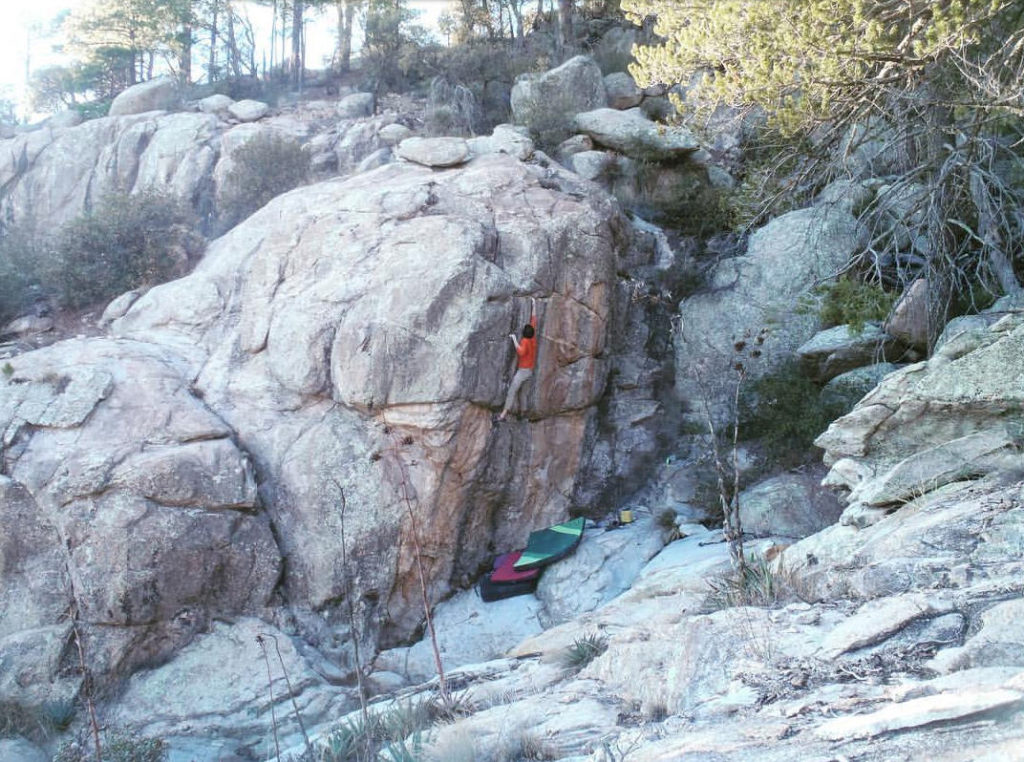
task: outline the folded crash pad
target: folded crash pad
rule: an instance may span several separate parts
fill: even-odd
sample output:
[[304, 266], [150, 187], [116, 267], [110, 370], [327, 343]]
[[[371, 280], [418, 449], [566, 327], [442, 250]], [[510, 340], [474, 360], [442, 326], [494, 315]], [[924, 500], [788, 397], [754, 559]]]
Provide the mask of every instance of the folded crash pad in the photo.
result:
[[492, 571], [481, 579], [479, 587], [481, 597], [484, 601], [489, 602], [534, 592], [541, 573], [539, 568], [523, 571], [516, 571], [513, 564], [520, 559], [522, 551], [500, 555], [494, 562]]
[[540, 568], [564, 558], [573, 552], [581, 540], [585, 524], [584, 517], [578, 518], [540, 530], [532, 532], [529, 537], [527, 546], [520, 557], [513, 565], [514, 571], [523, 571]]

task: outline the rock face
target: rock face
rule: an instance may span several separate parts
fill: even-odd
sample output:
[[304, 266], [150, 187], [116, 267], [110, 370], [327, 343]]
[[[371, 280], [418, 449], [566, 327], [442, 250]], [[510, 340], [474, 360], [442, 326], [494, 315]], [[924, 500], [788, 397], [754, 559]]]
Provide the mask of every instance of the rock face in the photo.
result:
[[[284, 591], [295, 605], [332, 613], [354, 584], [370, 631], [383, 621], [385, 637], [406, 637], [421, 619], [412, 550], [418, 537], [434, 599], [448, 591], [450, 582], [469, 579], [494, 547], [520, 547], [530, 530], [566, 516], [594, 404], [604, 391], [615, 264], [626, 239], [619, 214], [607, 199], [572, 195], [573, 175], [550, 176], [508, 157], [492, 156], [448, 172], [394, 164], [341, 181], [325, 182], [280, 197], [213, 245], [194, 274], [150, 290], [114, 326], [115, 333], [175, 348], [186, 358], [198, 394], [231, 428], [252, 459], [260, 481], [260, 496], [274, 523], [285, 562]], [[540, 346], [537, 374], [522, 398], [526, 420], [495, 428], [490, 417], [502, 401], [512, 369], [508, 334], [526, 320], [527, 294], [539, 298]], [[343, 530], [358, 576], [346, 572], [339, 545]]]
[[[205, 231], [211, 230], [216, 219], [219, 194], [237, 146], [262, 132], [306, 140], [309, 126], [282, 118], [230, 126], [220, 118], [226, 103], [218, 98], [210, 113], [145, 113], [92, 120], [75, 127], [60, 130], [47, 126], [0, 143], [0, 212], [9, 222], [51, 232], [86, 211], [107, 194], [152, 191], [174, 194], [195, 210]], [[318, 134], [323, 153], [334, 156], [329, 163], [340, 172], [349, 172], [364, 159], [386, 145], [379, 133], [382, 127], [395, 121], [395, 115], [345, 121], [334, 132]]]
[[176, 106], [179, 100], [179, 94], [175, 81], [169, 77], [159, 77], [133, 86], [123, 91], [115, 97], [109, 109], [108, 116], [112, 117], [129, 115], [161, 110], [168, 110]]
[[825, 460], [832, 468], [827, 483], [848, 492], [849, 505], [843, 519], [863, 526], [908, 501], [948, 484], [975, 479], [983, 475], [1024, 466], [1019, 450], [1022, 433], [1014, 415], [1024, 400], [1021, 374], [1024, 370], [1024, 322], [1018, 313], [1012, 313], [990, 327], [978, 327], [945, 344], [929, 362], [912, 365], [889, 375], [847, 415], [835, 422], [816, 442], [826, 450]]
[[62, 671], [68, 623], [61, 612], [70, 609], [88, 641], [87, 663], [107, 680], [127, 675], [140, 664], [166, 658], [217, 613], [256, 611], [265, 604], [278, 580], [281, 559], [266, 516], [257, 506], [256, 484], [251, 464], [232, 439], [227, 425], [191, 393], [180, 362], [153, 345], [111, 340], [81, 340], [62, 343], [12, 359], [13, 372], [0, 386], [3, 479], [0, 486], [9, 498], [0, 502], [4, 560], [0, 657], [28, 631], [49, 628], [57, 637], [39, 640], [41, 680], [31, 689], [69, 692], [60, 686], [79, 671]]
[[817, 317], [793, 310], [799, 299], [809, 294], [811, 285], [837, 273], [861, 244], [865, 231], [852, 216], [840, 209], [823, 206], [792, 212], [777, 218], [751, 235], [744, 255], [723, 261], [715, 271], [706, 290], [684, 300], [679, 307], [680, 328], [676, 346], [677, 356], [676, 385], [683, 399], [690, 401], [693, 411], [703, 410], [702, 399], [707, 398], [713, 410], [722, 410], [731, 389], [727, 380], [735, 376], [730, 369], [737, 358], [736, 342], [751, 342], [761, 331], [767, 331], [758, 361], [748, 363], [748, 375], [767, 374], [816, 333]]
[[55, 131], [45, 129], [24, 135], [3, 144], [0, 172], [5, 191], [0, 199], [0, 211], [12, 222], [54, 229], [78, 215], [106, 194], [157, 190], [176, 194], [200, 210], [209, 203], [210, 177], [218, 158], [218, 119], [215, 115], [195, 113], [157, 114], [149, 113], [116, 118], [110, 117], [90, 121], [70, 129]]

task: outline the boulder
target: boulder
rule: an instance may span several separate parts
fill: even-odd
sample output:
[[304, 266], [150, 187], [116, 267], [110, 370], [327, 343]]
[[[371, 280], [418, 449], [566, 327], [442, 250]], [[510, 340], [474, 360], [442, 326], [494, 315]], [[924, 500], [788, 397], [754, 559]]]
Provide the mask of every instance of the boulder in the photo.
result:
[[394, 122], [394, 117], [390, 115], [381, 115], [372, 118], [343, 121], [339, 125], [339, 134], [333, 148], [336, 155], [338, 168], [342, 172], [354, 169], [365, 159], [383, 148], [393, 148], [385, 139], [383, 130]]
[[394, 154], [390, 148], [381, 148], [362, 159], [356, 166], [354, 170], [357, 173], [369, 171], [385, 165], [393, 160]]
[[235, 119], [244, 123], [257, 121], [265, 116], [269, 112], [270, 106], [263, 102], [250, 99], [245, 99], [234, 103], [228, 106], [227, 112]]
[[821, 402], [831, 408], [841, 410], [844, 414], [848, 412], [866, 395], [870, 392], [889, 374], [897, 370], [898, 366], [891, 363], [876, 363], [840, 374], [826, 383], [821, 392]]
[[471, 138], [467, 141], [471, 153], [475, 156], [497, 153], [502, 153], [510, 155], [521, 160], [527, 160], [534, 153], [534, 144], [525, 128], [507, 124], [500, 124], [495, 127], [490, 136], [482, 136]]
[[645, 94], [637, 86], [632, 77], [626, 72], [616, 72], [605, 76], [604, 81], [607, 97], [607, 105], [612, 109], [624, 110], [639, 106]]
[[817, 383], [822, 384], [844, 373], [885, 360], [899, 359], [902, 349], [892, 337], [875, 324], [868, 323], [858, 332], [848, 325], [841, 325], [821, 331], [797, 349], [803, 373]]
[[535, 130], [539, 127], [555, 126], [566, 127], [570, 124], [574, 114], [602, 107], [607, 103], [603, 76], [599, 67], [591, 57], [577, 56], [551, 70], [538, 74], [526, 73], [517, 77], [510, 96], [510, 101], [514, 122]]
[[465, 139], [454, 137], [426, 138], [413, 137], [403, 141], [397, 146], [396, 153], [400, 158], [429, 167], [447, 168], [466, 162], [470, 155], [470, 149]]
[[547, 628], [573, 619], [585, 612], [592, 611], [626, 591], [649, 561], [660, 551], [664, 544], [660, 531], [650, 516], [637, 514], [637, 521], [610, 532], [600, 528], [587, 530], [579, 547], [572, 556], [545, 569], [535, 594], [544, 606], [538, 619]]
[[588, 180], [597, 180], [608, 174], [618, 163], [615, 156], [608, 151], [584, 151], [572, 154], [569, 158], [569, 167], [582, 177]]
[[142, 292], [136, 289], [124, 293], [114, 299], [107, 305], [97, 323], [98, 327], [105, 328], [115, 320], [123, 316], [134, 302], [138, 299]]
[[833, 467], [828, 480], [835, 487], [850, 491], [851, 511], [861, 502], [870, 507], [908, 500], [955, 481], [1012, 468], [1021, 463], [1016, 434], [1006, 429], [1005, 416], [1024, 402], [1024, 325], [1008, 331], [987, 330], [980, 340], [951, 353], [955, 342], [949, 342], [930, 362], [913, 365], [889, 375], [847, 415], [835, 421], [815, 443], [825, 449], [825, 462]]
[[881, 120], [875, 119], [851, 127], [837, 149], [839, 163], [853, 179], [864, 179], [894, 174], [903, 166], [906, 158], [900, 151], [900, 136], [895, 128]]
[[961, 670], [1003, 666], [1018, 667], [1024, 663], [1024, 638], [1020, 626], [1021, 616], [1024, 616], [1024, 600], [1018, 599], [995, 604], [982, 612], [972, 633], [963, 645], [943, 649], [928, 663], [928, 667], [941, 674], [950, 674]]
[[52, 318], [47, 316], [33, 315], [26, 315], [18, 318], [11, 321], [0, 330], [0, 336], [24, 336], [37, 334], [47, 332], [52, 330], [54, 326], [54, 322]]
[[930, 321], [929, 314], [929, 304], [932, 297], [927, 279], [919, 278], [912, 282], [895, 306], [891, 315], [884, 326], [886, 332], [910, 346], [923, 349], [928, 347]]
[[202, 99], [198, 103], [199, 110], [204, 113], [220, 115], [225, 115], [228, 111], [235, 103], [235, 100], [224, 94], [215, 94]]
[[[436, 607], [433, 618], [442, 663], [453, 666], [481, 663], [499, 658], [520, 642], [543, 631], [540, 614], [543, 604], [533, 595], [524, 595], [492, 602], [484, 602], [475, 588], [458, 593]], [[436, 675], [436, 666], [429, 634], [411, 647], [394, 649], [382, 652], [373, 663], [376, 670], [395, 673], [413, 682], [423, 682]]]
[[344, 119], [355, 119], [372, 116], [374, 111], [375, 101], [375, 96], [371, 93], [364, 93], [360, 92], [351, 94], [341, 98], [338, 102], [336, 111], [339, 118]]
[[820, 191], [814, 200], [814, 205], [829, 205], [838, 206], [848, 213], [857, 216], [873, 198], [873, 192], [865, 183], [850, 179], [844, 178], [832, 182]]
[[576, 114], [573, 124], [576, 130], [590, 136], [596, 144], [618, 151], [633, 158], [651, 161], [676, 160], [694, 153], [701, 146], [693, 134], [685, 127], [660, 124], [650, 121], [641, 110], [636, 108], [622, 111], [610, 108], [601, 108]]
[[1018, 466], [1024, 466], [1024, 462], [1014, 437], [997, 425], [991, 429], [957, 438], [929, 448], [919, 449], [869, 481], [860, 484], [850, 493], [850, 500], [869, 506], [887, 506], [906, 502], [926, 492], [960, 480], [976, 478], [987, 473], [1012, 469]]
[[[684, 299], [679, 306], [680, 330], [676, 339], [677, 366], [676, 385], [681, 396], [695, 410], [702, 410], [706, 398], [716, 416], [723, 415], [729, 401], [733, 363], [756, 348], [760, 355], [747, 363], [748, 378], [770, 373], [816, 332], [818, 319], [804, 311], [793, 311], [793, 305], [811, 296], [810, 285], [835, 275], [862, 246], [867, 231], [851, 216], [839, 209], [823, 206], [791, 212], [776, 219], [750, 236], [744, 255], [724, 260], [712, 273], [707, 290]], [[762, 345], [754, 347], [758, 336], [764, 336]], [[737, 342], [744, 342], [740, 355], [736, 350]]]
[[[371, 638], [406, 638], [419, 626], [422, 614], [411, 532], [423, 543], [429, 596], [434, 601], [474, 578], [490, 547], [520, 547], [531, 530], [565, 518], [584, 454], [588, 425], [605, 387], [617, 249], [628, 241], [620, 211], [607, 197], [585, 190], [575, 177], [494, 154], [442, 173], [404, 161], [280, 196], [213, 244], [191, 276], [150, 290], [112, 328], [117, 335], [141, 338], [181, 352], [196, 390], [230, 427], [261, 475], [260, 501], [271, 515], [286, 563], [282, 590], [294, 606], [342, 614], [349, 584], [356, 584]], [[491, 414], [500, 407], [512, 368], [509, 327], [523, 321], [527, 294], [537, 295], [541, 334], [536, 377], [523, 396], [526, 420], [494, 427]], [[359, 558], [360, 575], [350, 582], [338, 546], [343, 521], [351, 558]]]
[[117, 95], [112, 102], [107, 115], [113, 117], [144, 113], [158, 110], [162, 111], [171, 110], [180, 103], [180, 95], [177, 84], [173, 78], [164, 76], [156, 78], [130, 87]]
[[[194, 395], [179, 360], [152, 344], [108, 339], [66, 341], [14, 357], [9, 380], [0, 383], [0, 436], [5, 446], [5, 488], [13, 499], [0, 501], [5, 537], [16, 544], [17, 552], [3, 554], [13, 562], [14, 585], [3, 584], [3, 593], [19, 595], [7, 623], [19, 633], [68, 626], [59, 600], [73, 601], [79, 627], [92, 642], [85, 659], [102, 681], [123, 678], [139, 665], [164, 658], [189, 639], [211, 617], [258, 610], [266, 604], [280, 572], [280, 556], [265, 513], [258, 507], [252, 461], [238, 448], [224, 422]], [[43, 668], [56, 669], [64, 646], [56, 641], [55, 651], [37, 661]], [[37, 684], [59, 692], [62, 686], [54, 672]], [[26, 575], [19, 585], [19, 569], [45, 583], [44, 591]]]
[[768, 536], [800, 539], [821, 530], [837, 521], [842, 511], [842, 506], [832, 493], [821, 487], [818, 480], [809, 475], [792, 473], [769, 478], [743, 490], [739, 500], [741, 524], [744, 532], [757, 536]]
[[585, 135], [575, 135], [561, 142], [555, 149], [554, 156], [559, 162], [565, 166], [570, 167], [571, 156], [581, 152], [594, 150], [594, 144], [590, 137]]
[[379, 131], [380, 138], [389, 146], [394, 146], [400, 143], [407, 138], [412, 136], [412, 130], [400, 123], [391, 123], [383, 126]]

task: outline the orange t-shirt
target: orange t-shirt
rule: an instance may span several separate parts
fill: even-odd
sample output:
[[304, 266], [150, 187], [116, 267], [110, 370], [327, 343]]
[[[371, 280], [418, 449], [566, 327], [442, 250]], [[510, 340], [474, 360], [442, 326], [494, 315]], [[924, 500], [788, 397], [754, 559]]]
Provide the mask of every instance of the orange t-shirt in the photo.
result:
[[[523, 369], [533, 369], [535, 365], [537, 348], [536, 343], [536, 335], [532, 338], [520, 338], [517, 349], [518, 361], [518, 368]], [[530, 324], [536, 332], [537, 323], [536, 316], [531, 316]]]

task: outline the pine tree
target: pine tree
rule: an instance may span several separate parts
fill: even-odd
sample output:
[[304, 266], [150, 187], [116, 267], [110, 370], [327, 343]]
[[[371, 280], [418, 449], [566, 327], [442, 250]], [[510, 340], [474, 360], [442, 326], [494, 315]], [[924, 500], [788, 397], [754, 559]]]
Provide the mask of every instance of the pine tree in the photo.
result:
[[941, 285], [946, 299], [975, 282], [1006, 292], [1019, 291], [1020, 251], [1024, 250], [1024, 217], [1019, 213], [1024, 192], [1005, 167], [1021, 165], [1014, 145], [1022, 136], [1020, 117], [1024, 108], [1019, 87], [1024, 68], [1024, 2], [1008, 0], [623, 0], [622, 7], [637, 24], [654, 15], [658, 43], [637, 47], [631, 72], [641, 86], [656, 83], [691, 83], [696, 97], [675, 101], [681, 111], [720, 104], [762, 108], [772, 126], [799, 145], [813, 149], [806, 158], [819, 173], [819, 181], [835, 167], [828, 162], [855, 125], [883, 124], [904, 164], [900, 181], [926, 187], [913, 213], [932, 248], [928, 258], [928, 276]]

